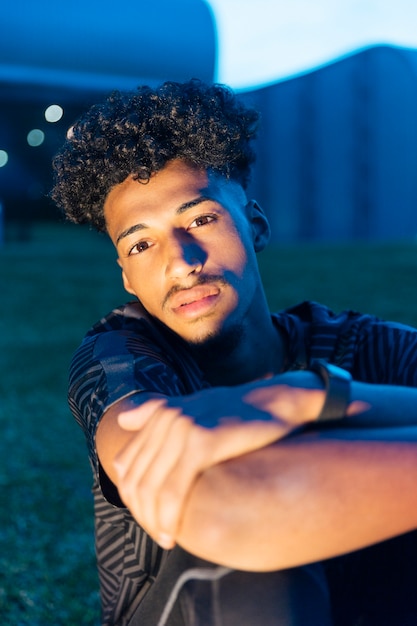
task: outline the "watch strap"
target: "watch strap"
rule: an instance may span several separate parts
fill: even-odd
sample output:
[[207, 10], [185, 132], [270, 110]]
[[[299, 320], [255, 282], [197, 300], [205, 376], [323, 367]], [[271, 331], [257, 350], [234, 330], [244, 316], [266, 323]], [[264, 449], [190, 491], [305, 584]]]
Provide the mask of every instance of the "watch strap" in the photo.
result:
[[349, 372], [337, 366], [320, 359], [311, 361], [310, 370], [318, 374], [324, 382], [326, 394], [325, 402], [321, 412], [316, 421], [322, 421], [340, 419], [346, 415], [346, 410], [350, 402], [352, 377]]

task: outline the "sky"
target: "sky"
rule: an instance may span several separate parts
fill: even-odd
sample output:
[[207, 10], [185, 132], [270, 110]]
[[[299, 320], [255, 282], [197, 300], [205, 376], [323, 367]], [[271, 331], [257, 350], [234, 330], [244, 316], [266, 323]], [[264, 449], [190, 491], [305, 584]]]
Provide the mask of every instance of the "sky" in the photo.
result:
[[219, 54], [216, 80], [242, 90], [290, 77], [324, 64], [367, 46], [383, 43], [413, 48], [417, 48], [417, 0], [206, 0], [212, 9], [217, 23]]

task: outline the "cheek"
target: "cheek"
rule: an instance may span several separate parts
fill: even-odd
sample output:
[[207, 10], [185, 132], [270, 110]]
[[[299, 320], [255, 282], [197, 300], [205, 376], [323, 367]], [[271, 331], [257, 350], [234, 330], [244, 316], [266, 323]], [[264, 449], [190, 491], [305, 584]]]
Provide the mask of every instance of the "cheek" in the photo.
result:
[[251, 263], [250, 252], [248, 254], [248, 249], [241, 237], [237, 232], [233, 237], [229, 237], [228, 241], [223, 245], [221, 249], [225, 259], [227, 259], [227, 264], [234, 269], [235, 273], [242, 278]]
[[125, 270], [125, 274], [127, 277], [136, 297], [150, 313], [156, 313], [160, 308], [165, 295], [164, 291], [163, 276], [161, 269], [161, 264], [145, 263], [143, 258], [136, 263], [135, 259], [130, 259]]
[[234, 224], [230, 218], [226, 223], [222, 223], [221, 226], [210, 234], [206, 242], [209, 251], [215, 251], [223, 257], [239, 258], [244, 254], [248, 244], [248, 237], [249, 235], [244, 225]]

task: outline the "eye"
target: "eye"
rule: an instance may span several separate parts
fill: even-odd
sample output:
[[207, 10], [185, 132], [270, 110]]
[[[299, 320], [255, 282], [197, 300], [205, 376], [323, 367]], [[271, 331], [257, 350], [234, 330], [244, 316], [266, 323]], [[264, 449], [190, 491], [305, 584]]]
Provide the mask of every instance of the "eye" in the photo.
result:
[[190, 228], [194, 228], [204, 226], [216, 220], [216, 216], [214, 215], [202, 215], [193, 220], [194, 221], [190, 224]]
[[147, 241], [141, 241], [137, 243], [129, 250], [128, 254], [129, 256], [142, 253], [150, 247], [150, 243]]

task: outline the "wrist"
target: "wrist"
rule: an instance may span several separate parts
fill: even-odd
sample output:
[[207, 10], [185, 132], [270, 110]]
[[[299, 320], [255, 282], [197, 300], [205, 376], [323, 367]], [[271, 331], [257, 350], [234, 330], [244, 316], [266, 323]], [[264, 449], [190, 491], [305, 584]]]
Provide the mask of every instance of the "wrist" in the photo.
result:
[[344, 418], [351, 399], [351, 384], [352, 378], [349, 372], [341, 368], [322, 360], [313, 360], [310, 366], [310, 370], [318, 375], [322, 380], [325, 390], [325, 398], [321, 409], [317, 414], [316, 421], [325, 421]]
[[258, 407], [268, 411], [277, 419], [282, 419], [296, 427], [301, 426], [310, 422], [315, 422], [325, 403], [325, 386], [322, 377], [313, 371], [305, 370], [298, 370], [285, 372], [263, 383], [264, 391], [269, 387], [270, 392], [260, 395], [264, 403]]

